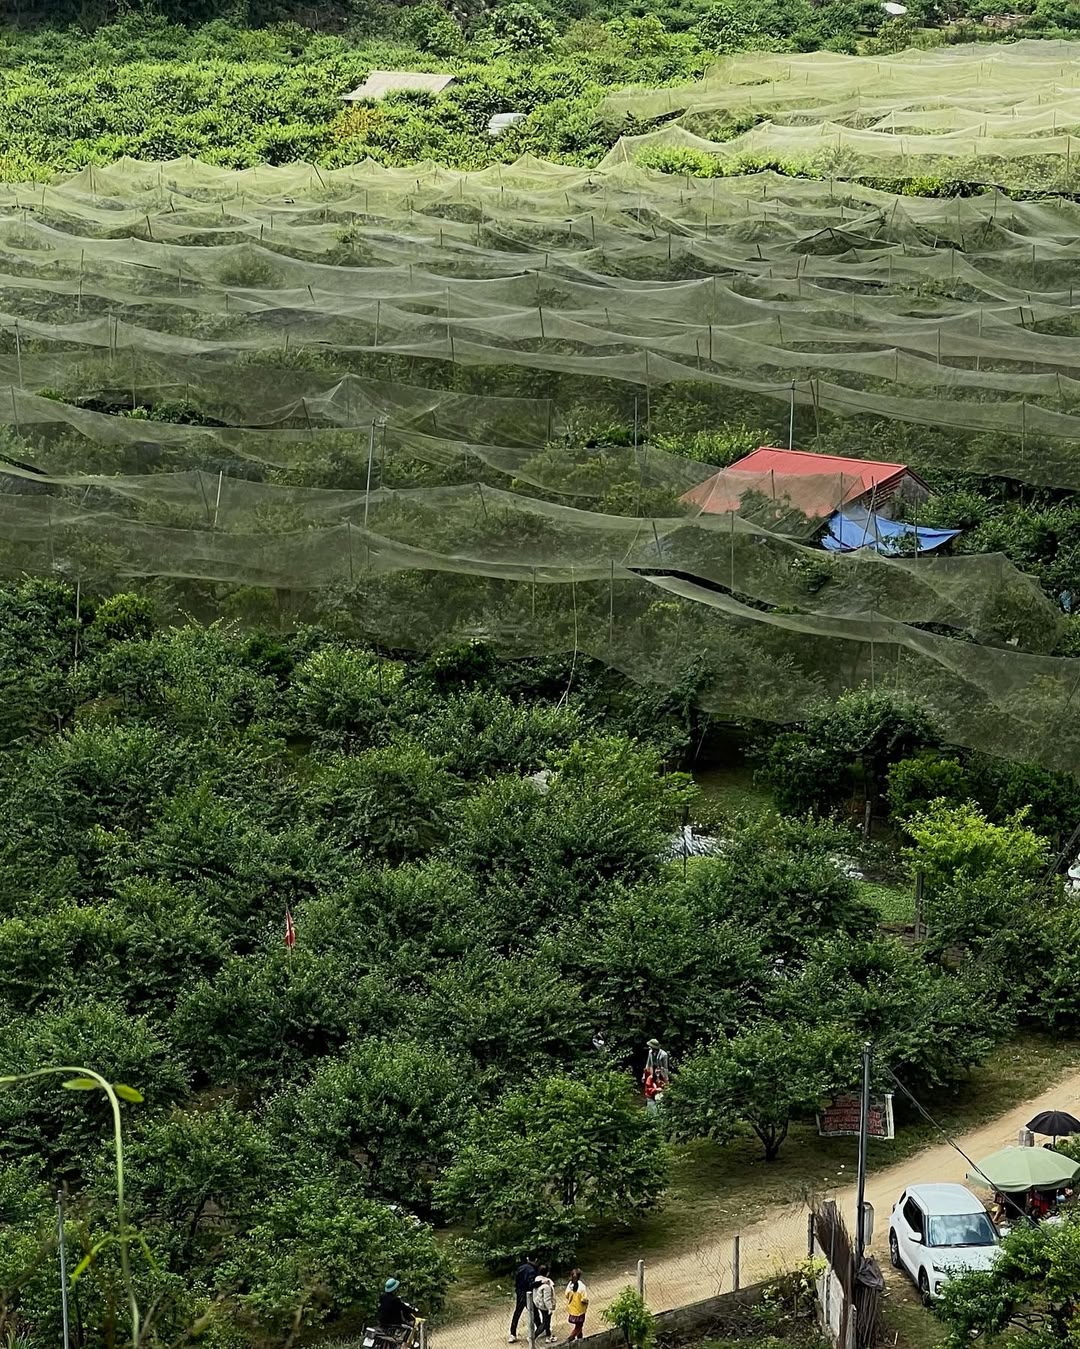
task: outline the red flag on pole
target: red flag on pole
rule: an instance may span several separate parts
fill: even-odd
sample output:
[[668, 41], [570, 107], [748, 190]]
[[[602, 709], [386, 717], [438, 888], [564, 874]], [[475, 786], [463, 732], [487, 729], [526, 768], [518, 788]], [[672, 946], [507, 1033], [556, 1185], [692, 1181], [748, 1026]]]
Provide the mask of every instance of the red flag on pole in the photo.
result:
[[285, 916], [285, 928], [284, 941], [287, 948], [291, 949], [295, 946], [296, 936], [293, 920], [289, 909], [287, 906]]

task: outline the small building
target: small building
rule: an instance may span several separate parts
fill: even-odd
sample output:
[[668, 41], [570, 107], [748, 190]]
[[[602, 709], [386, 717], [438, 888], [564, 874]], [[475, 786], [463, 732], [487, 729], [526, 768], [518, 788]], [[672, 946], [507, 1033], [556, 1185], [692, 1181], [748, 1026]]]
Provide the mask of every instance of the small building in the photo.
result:
[[826, 518], [846, 507], [858, 507], [889, 517], [892, 503], [899, 500], [919, 502], [929, 498], [929, 486], [907, 465], [767, 447], [760, 447], [688, 491], [679, 500], [705, 514], [739, 512], [745, 497], [779, 503], [813, 521]]
[[453, 74], [404, 71], [385, 71], [375, 70], [370, 72], [365, 82], [350, 92], [341, 96], [344, 103], [353, 103], [365, 100], [378, 100], [392, 93], [412, 91], [423, 91], [438, 95], [455, 81]]

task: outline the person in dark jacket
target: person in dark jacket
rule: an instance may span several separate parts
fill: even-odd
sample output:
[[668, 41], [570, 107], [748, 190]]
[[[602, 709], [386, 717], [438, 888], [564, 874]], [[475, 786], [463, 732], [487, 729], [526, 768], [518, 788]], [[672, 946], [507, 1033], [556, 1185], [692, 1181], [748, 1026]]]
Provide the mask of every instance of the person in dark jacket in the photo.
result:
[[515, 1343], [517, 1339], [517, 1330], [520, 1318], [527, 1305], [527, 1296], [534, 1288], [537, 1278], [537, 1268], [531, 1255], [526, 1255], [515, 1275], [515, 1308], [510, 1325], [508, 1343]]
[[399, 1295], [400, 1281], [392, 1277], [386, 1280], [383, 1291], [379, 1298], [378, 1323], [383, 1330], [395, 1330], [412, 1324], [415, 1318], [415, 1310], [404, 1302]]

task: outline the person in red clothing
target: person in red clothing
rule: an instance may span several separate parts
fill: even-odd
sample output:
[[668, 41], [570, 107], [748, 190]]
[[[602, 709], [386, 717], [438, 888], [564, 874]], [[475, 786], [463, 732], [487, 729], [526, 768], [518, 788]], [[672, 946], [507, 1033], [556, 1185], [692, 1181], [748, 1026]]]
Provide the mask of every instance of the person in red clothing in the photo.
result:
[[657, 1097], [660, 1089], [652, 1070], [646, 1069], [643, 1080], [646, 1109], [651, 1112], [657, 1110]]
[[1027, 1212], [1035, 1221], [1039, 1221], [1049, 1215], [1051, 1206], [1045, 1195], [1033, 1188], [1029, 1193], [1028, 1200]]

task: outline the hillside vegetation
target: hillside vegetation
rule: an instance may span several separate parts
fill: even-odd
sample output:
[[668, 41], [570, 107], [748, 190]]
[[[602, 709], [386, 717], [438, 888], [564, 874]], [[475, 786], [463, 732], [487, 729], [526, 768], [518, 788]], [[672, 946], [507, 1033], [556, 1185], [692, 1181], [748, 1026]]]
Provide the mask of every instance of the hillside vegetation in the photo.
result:
[[[77, 2], [17, 7], [0, 46], [0, 570], [0, 1340], [10, 1347], [61, 1342], [55, 1194], [66, 1202], [75, 1342], [83, 1349], [248, 1349], [349, 1336], [370, 1320], [386, 1277], [436, 1317], [465, 1261], [502, 1273], [528, 1248], [561, 1267], [662, 1207], [678, 1150], [748, 1140], [770, 1162], [823, 1101], [856, 1083], [863, 1042], [875, 1043], [875, 1086], [947, 1091], [1016, 1031], [1080, 1032], [1080, 898], [1060, 878], [1080, 813], [1076, 716], [1080, 540], [1071, 258], [1080, 235], [1069, 135], [1052, 123], [1021, 155], [995, 127], [1032, 99], [1013, 68], [982, 145], [912, 176], [895, 126], [880, 174], [829, 144], [809, 155], [724, 157], [724, 141], [772, 120], [720, 95], [701, 122], [626, 163], [596, 169], [618, 139], [666, 121], [618, 89], [683, 85], [738, 50], [864, 52], [1074, 33], [1073, 6], [1037, 0], [1009, 32], [970, 7], [917, 5], [898, 23], [873, 3], [432, 6], [125, 6]], [[688, 513], [682, 495], [760, 443], [909, 463], [931, 490], [920, 520], [964, 529], [950, 557], [825, 553], [823, 523], [764, 486], [721, 515]], [[340, 96], [377, 67], [452, 71], [447, 92], [345, 107]], [[703, 799], [686, 769], [711, 759], [756, 775], [755, 811]], [[639, 1087], [649, 1037], [660, 1036], [677, 1068], [660, 1109], [646, 1112]], [[846, 131], [865, 132], [857, 65]], [[508, 110], [527, 115], [497, 139], [488, 119]], [[456, 174], [533, 155], [516, 173]], [[709, 836], [708, 856], [689, 857], [687, 829]], [[918, 876], [925, 932], [908, 930]], [[932, 90], [911, 119], [935, 130]]]
[[[632, 122], [596, 116], [603, 97], [623, 85], [670, 85], [700, 76], [721, 54], [748, 48], [891, 52], [910, 44], [1001, 38], [1001, 31], [973, 24], [962, 5], [941, 9], [913, 4], [905, 20], [889, 20], [876, 0], [744, 5], [712, 4], [546, 8], [522, 2], [457, 16], [435, 4], [346, 8], [337, 12], [344, 31], [316, 32], [288, 19], [311, 17], [304, 11], [252, 11], [241, 19], [271, 27], [238, 28], [201, 6], [168, 5], [115, 18], [109, 7], [58, 5], [20, 15], [82, 26], [68, 29], [9, 29], [0, 36], [0, 176], [12, 180], [35, 179], [126, 156], [153, 161], [187, 155], [234, 167], [302, 160], [333, 167], [368, 157], [393, 165], [430, 159], [468, 169], [529, 154], [568, 163], [595, 165]], [[457, 83], [442, 95], [407, 93], [346, 110], [340, 99], [374, 68], [452, 71]], [[1036, 0], [1022, 36], [1067, 36], [1080, 22], [1066, 0]], [[527, 116], [495, 140], [486, 132], [492, 114], [520, 110]]]

